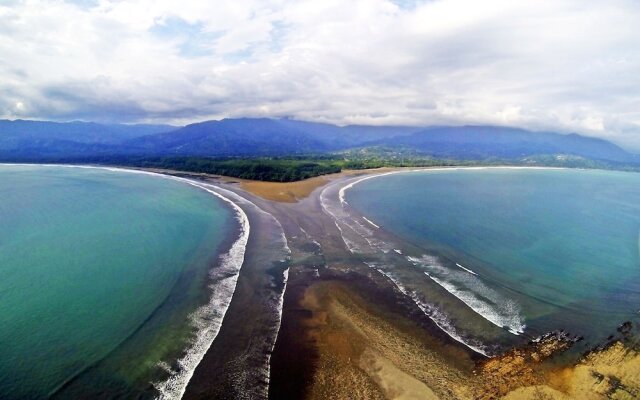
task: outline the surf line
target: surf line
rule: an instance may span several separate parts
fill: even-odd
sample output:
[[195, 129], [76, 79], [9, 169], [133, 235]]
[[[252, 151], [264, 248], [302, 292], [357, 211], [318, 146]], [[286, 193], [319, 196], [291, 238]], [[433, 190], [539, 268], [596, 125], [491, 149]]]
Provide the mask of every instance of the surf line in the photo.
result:
[[373, 226], [377, 229], [381, 228], [380, 227], [380, 226], [376, 224], [369, 219], [363, 216], [362, 218], [367, 222]]
[[[271, 370], [271, 358], [275, 347], [276, 341], [280, 331], [283, 313], [284, 298], [288, 285], [288, 280], [290, 268], [287, 266], [282, 275], [282, 291], [276, 294], [276, 299], [267, 299], [266, 302], [275, 301], [275, 310], [278, 312], [274, 321], [273, 330], [266, 334], [264, 338], [269, 345], [269, 351], [265, 353], [266, 362], [264, 370], [259, 368], [260, 378], [264, 384], [261, 388], [258, 388], [256, 393], [265, 398], [267, 397], [270, 384]], [[216, 188], [224, 193], [229, 193], [229, 197], [239, 197], [239, 204], [247, 204], [260, 213], [267, 216], [279, 229], [281, 243], [283, 251], [282, 258], [278, 261], [282, 263], [290, 261], [291, 257], [291, 251], [288, 240], [281, 222], [272, 214], [264, 210], [252, 202], [238, 194], [228, 189], [222, 188], [209, 184], [205, 184]], [[271, 279], [276, 279], [273, 275]]]
[[453, 325], [449, 320], [446, 314], [434, 306], [425, 302], [418, 296], [416, 292], [407, 288], [391, 273], [381, 268], [376, 267], [374, 263], [364, 262], [367, 266], [377, 271], [388, 279], [395, 287], [399, 291], [416, 305], [424, 315], [434, 322], [437, 327], [451, 338], [477, 353], [486, 357], [490, 357], [486, 350], [485, 346], [481, 343], [475, 343], [471, 340], [465, 339], [462, 335], [458, 333]]
[[467, 268], [456, 262], [455, 264], [460, 268], [472, 274], [477, 276], [478, 274], [475, 272]]
[[[196, 369], [210, 348], [218, 334], [234, 293], [241, 268], [244, 262], [250, 227], [247, 215], [236, 203], [221, 194], [194, 181], [188, 179], [159, 174], [168, 179], [180, 181], [203, 190], [216, 196], [230, 205], [234, 210], [241, 226], [241, 231], [239, 237], [228, 252], [221, 257], [222, 262], [218, 272], [233, 273], [230, 277], [224, 278], [214, 285], [209, 303], [196, 310], [192, 317], [197, 328], [200, 328], [192, 345], [186, 350], [186, 354], [177, 361], [181, 368], [177, 371], [171, 371], [172, 375], [165, 381], [154, 385], [160, 393], [159, 400], [177, 400], [182, 398], [191, 379]], [[228, 296], [220, 297], [216, 296], [213, 292], [221, 292]]]
[[[266, 334], [264, 339], [271, 349], [265, 355], [265, 362], [264, 369], [258, 368], [259, 379], [265, 384], [257, 386], [255, 395], [267, 397], [270, 384], [271, 358], [280, 329], [282, 320], [284, 300], [285, 293], [288, 285], [289, 267], [287, 266], [282, 275], [282, 290], [280, 293], [274, 292], [275, 298], [266, 299], [267, 302], [275, 301], [274, 308], [275, 312], [273, 329]], [[236, 205], [242, 204], [249, 207], [270, 219], [278, 228], [279, 232], [279, 243], [282, 247], [282, 253], [279, 262], [289, 262], [291, 255], [291, 250], [283, 227], [281, 223], [275, 216], [259, 207], [254, 203], [240, 195], [228, 189], [219, 187], [210, 183], [203, 183], [179, 177], [167, 176], [169, 178], [174, 178], [185, 181], [190, 184], [198, 186], [204, 186], [204, 190], [208, 187], [224, 193], [227, 198], [234, 199]]]
[[[506, 169], [561, 169], [554, 167], [540, 167], [498, 166], [492, 167], [480, 166], [478, 167], [463, 167], [427, 168], [404, 170], [399, 170], [369, 175], [356, 179], [341, 187], [338, 192], [339, 203], [344, 210], [349, 203], [346, 200], [346, 191], [353, 188], [356, 185], [367, 180], [399, 173], [420, 172], [436, 172], [462, 170]], [[479, 346], [475, 346], [468, 343], [459, 336], [444, 327], [447, 325], [433, 319], [431, 315], [414, 299], [412, 300], [435, 322], [437, 326], [451, 337], [475, 351], [486, 356], [485, 352], [481, 350]], [[472, 307], [464, 300], [443, 285], [441, 281], [425, 272], [426, 275], [468, 306], [475, 312], [485, 319], [501, 328], [505, 328], [491, 319], [487, 318], [483, 313]], [[339, 218], [332, 212], [327, 207], [323, 200], [323, 196], [328, 188], [325, 188], [321, 194], [321, 202], [325, 213], [331, 216], [336, 224], [347, 247], [351, 249], [346, 238], [343, 233], [341, 228], [338, 223]], [[524, 327], [515, 328], [510, 327], [506, 329], [515, 336], [523, 333]], [[459, 263], [455, 263], [457, 267], [473, 275], [478, 276], [476, 272], [463, 266]], [[362, 215], [363, 219], [377, 228], [380, 227]], [[413, 297], [408, 292], [401, 290], [406, 296]], [[403, 253], [399, 250], [393, 249], [399, 254]], [[398, 282], [394, 282], [399, 289]]]

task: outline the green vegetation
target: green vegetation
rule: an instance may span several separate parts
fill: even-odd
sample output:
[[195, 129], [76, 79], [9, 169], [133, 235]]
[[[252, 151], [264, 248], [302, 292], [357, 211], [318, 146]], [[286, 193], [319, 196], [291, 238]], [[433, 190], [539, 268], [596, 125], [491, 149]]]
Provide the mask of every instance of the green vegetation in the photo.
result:
[[481, 160], [467, 160], [439, 159], [426, 156], [402, 154], [395, 155], [371, 153], [365, 154], [354, 154], [350, 153], [327, 156], [316, 156], [277, 158], [254, 158], [220, 159], [193, 157], [179, 157], [144, 159], [135, 161], [129, 160], [121, 161], [117, 164], [146, 168], [153, 168], [220, 175], [245, 179], [278, 182], [289, 182], [302, 180], [318, 176], [349, 170], [370, 169], [388, 167], [417, 167], [522, 165], [537, 166], [556, 166], [584, 168], [600, 168], [607, 169], [608, 165], [584, 159], [570, 158], [558, 158], [554, 156], [516, 160], [489, 159]]
[[214, 174], [246, 179], [279, 182], [288, 182], [302, 180], [321, 175], [340, 172], [342, 168], [339, 161], [325, 158], [254, 158], [232, 159], [217, 159], [193, 157], [172, 157], [169, 158], [146, 159], [138, 162], [128, 163], [138, 167], [167, 169], [191, 172]]
[[187, 157], [165, 157], [134, 159], [121, 158], [116, 160], [101, 159], [96, 161], [102, 164], [115, 164], [145, 168], [153, 168], [220, 175], [245, 179], [276, 182], [289, 182], [302, 180], [318, 176], [350, 170], [366, 169], [388, 167], [418, 167], [441, 166], [478, 165], [478, 161], [446, 160], [412, 154], [407, 154], [394, 156], [390, 154], [380, 154], [376, 152], [352, 152], [326, 155], [319, 155], [280, 157], [223, 158]]
[[85, 158], [47, 159], [28, 159], [21, 162], [37, 162], [114, 165], [143, 168], [151, 168], [220, 175], [244, 179], [277, 182], [291, 182], [348, 170], [368, 169], [388, 167], [410, 167], [475, 166], [495, 166], [502, 165], [525, 166], [549, 166], [556, 167], [640, 171], [640, 167], [636, 164], [617, 163], [610, 161], [601, 161], [572, 155], [560, 154], [527, 156], [515, 159], [499, 158], [495, 157], [478, 159], [437, 158], [409, 148], [376, 146], [349, 150], [341, 152], [322, 155], [289, 156], [285, 157], [229, 157], [221, 158], [174, 156], [170, 157], [110, 156]]

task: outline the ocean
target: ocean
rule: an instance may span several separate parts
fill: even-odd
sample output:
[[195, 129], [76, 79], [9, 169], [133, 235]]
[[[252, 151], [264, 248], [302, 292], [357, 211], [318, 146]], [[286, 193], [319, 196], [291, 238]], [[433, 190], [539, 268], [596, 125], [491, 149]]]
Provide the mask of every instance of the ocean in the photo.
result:
[[234, 289], [246, 242], [238, 211], [220, 197], [185, 182], [146, 174], [100, 169], [42, 166], [0, 165], [0, 398], [143, 398], [156, 396], [163, 390], [168, 397], [183, 390], [190, 372], [215, 336]]
[[356, 179], [339, 193], [342, 201], [325, 206], [335, 215], [352, 252], [389, 278], [447, 333], [477, 351], [487, 355], [553, 330], [563, 329], [574, 335], [584, 336], [583, 348], [603, 342], [624, 321], [637, 319], [640, 308], [640, 174], [614, 171], [516, 168], [481, 168], [477, 169], [445, 169], [395, 173], [362, 180]]

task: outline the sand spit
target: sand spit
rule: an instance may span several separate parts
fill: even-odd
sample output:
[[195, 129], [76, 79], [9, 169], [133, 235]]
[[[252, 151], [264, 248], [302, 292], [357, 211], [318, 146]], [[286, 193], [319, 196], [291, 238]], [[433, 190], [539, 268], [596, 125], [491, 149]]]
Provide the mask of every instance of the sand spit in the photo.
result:
[[281, 226], [275, 218], [245, 198], [230, 191], [229, 197], [239, 197], [235, 202], [246, 212], [253, 230], [248, 240], [244, 263], [240, 272], [235, 292], [219, 333], [215, 341], [196, 369], [184, 395], [183, 399], [225, 398], [234, 399], [256, 399], [267, 398], [269, 382], [270, 359], [280, 325], [283, 294], [285, 290], [289, 255], [289, 248]]
[[316, 177], [302, 181], [282, 183], [274, 182], [246, 181], [247, 180], [240, 181], [240, 186], [245, 190], [265, 199], [273, 201], [292, 203], [308, 197], [313, 190], [326, 184], [328, 180], [322, 177]]
[[[248, 213], [253, 232], [259, 232], [247, 244], [247, 258], [253, 266], [241, 270], [235, 294], [218, 337], [196, 371], [184, 398], [265, 398], [264, 392], [246, 392], [253, 385], [268, 386], [268, 397], [274, 399], [493, 399], [638, 398], [640, 358], [633, 347], [623, 342], [593, 352], [576, 363], [568, 364], [557, 357], [573, 343], [570, 337], [551, 335], [488, 359], [481, 356], [449, 337], [429, 319], [380, 272], [367, 266], [359, 256], [349, 250], [334, 219], [323, 210], [319, 193], [329, 184], [347, 184], [355, 177], [392, 172], [391, 170], [332, 175], [301, 184], [297, 193], [290, 185], [240, 182], [236, 180], [215, 178], [216, 184], [248, 200], [259, 209]], [[266, 212], [277, 220], [291, 250], [291, 259], [285, 264], [260, 264], [261, 253], [270, 242], [259, 239], [274, 230], [255, 217]], [[288, 267], [288, 280], [284, 294], [277, 289], [276, 303], [282, 302], [282, 316], [263, 318], [264, 288], [273, 287], [276, 274], [284, 291], [284, 272]], [[266, 331], [271, 335], [274, 329], [278, 336], [274, 348], [263, 343]], [[250, 370], [263, 367], [266, 358], [269, 376]]]
[[[187, 365], [163, 391], [167, 398], [204, 399], [492, 399], [640, 399], [640, 344], [637, 339], [640, 330], [636, 323], [625, 324], [609, 345], [590, 352], [574, 363], [558, 358], [575, 342], [571, 336], [556, 332], [487, 359], [448, 336], [382, 273], [366, 264], [362, 254], [354, 254], [349, 248], [334, 219], [323, 210], [319, 193], [329, 184], [346, 185], [355, 180], [397, 171], [384, 169], [342, 173], [290, 184], [255, 182], [172, 171], [154, 171], [192, 180], [186, 182], [233, 202], [239, 214], [248, 218], [246, 247], [242, 242], [242, 269], [237, 261], [224, 297], [231, 299], [213, 307], [225, 310], [210, 342], [197, 347], [207, 353]], [[374, 222], [364, 220], [355, 228], [378, 229]], [[401, 251], [389, 247], [390, 256], [405, 259]], [[475, 273], [459, 265], [460, 273], [473, 277]], [[384, 250], [377, 242], [365, 241], [367, 245]], [[240, 261], [240, 252], [232, 258]]]

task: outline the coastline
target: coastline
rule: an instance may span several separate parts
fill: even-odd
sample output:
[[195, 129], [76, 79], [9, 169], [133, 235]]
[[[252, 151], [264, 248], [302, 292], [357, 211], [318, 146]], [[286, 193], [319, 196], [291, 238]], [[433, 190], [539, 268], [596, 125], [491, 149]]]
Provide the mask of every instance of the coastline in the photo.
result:
[[[183, 399], [218, 398], [266, 398], [269, 384], [270, 368], [270, 359], [280, 325], [283, 297], [289, 265], [289, 252], [288, 241], [278, 220], [254, 203], [252, 198], [242, 196], [235, 192], [234, 187], [225, 185], [219, 189], [233, 198], [238, 206], [242, 207], [250, 221], [252, 233], [249, 237], [244, 263], [240, 271], [237, 286], [218, 336], [196, 369], [184, 395]], [[212, 182], [204, 182], [206, 186]], [[220, 183], [215, 181], [216, 187]]]
[[[385, 277], [394, 288], [413, 302], [419, 310], [452, 339], [473, 351], [486, 357], [498, 353], [501, 347], [522, 344], [524, 340], [515, 338], [499, 347], [495, 344], [489, 344], [485, 339], [468, 336], [469, 329], [457, 325], [454, 320], [474, 318], [481, 328], [491, 333], [487, 336], [499, 335], [505, 326], [509, 326], [508, 332], [518, 337], [523, 332], [524, 324], [518, 315], [503, 315], [489, 303], [499, 304], [508, 301], [487, 287], [484, 294], [490, 301], [481, 300], [464, 292], [460, 293], [428, 272], [419, 272], [424, 267], [440, 270], [444, 268], [437, 257], [432, 256], [427, 250], [407, 242], [377, 225], [349, 205], [345, 198], [345, 193], [359, 183], [375, 178], [402, 173], [451, 171], [459, 168], [438, 168], [387, 171], [339, 181], [333, 185], [327, 185], [320, 193], [320, 201], [325, 213], [333, 218], [347, 249], [355, 256], [361, 258], [363, 263]], [[455, 301], [446, 301], [449, 305], [444, 309], [433, 301], [433, 294], [438, 292], [451, 297], [455, 297]], [[474, 285], [485, 287], [476, 274], [465, 270], [471, 276], [459, 276], [464, 280], [472, 280]], [[470, 308], [474, 312], [455, 316], [450, 314], [452, 309], [462, 309]], [[425, 278], [433, 283], [429, 286], [417, 286], [412, 283]], [[495, 167], [479, 167], [475, 169]]]
[[[219, 257], [220, 265], [210, 271], [211, 282], [209, 286], [211, 293], [209, 303], [202, 306], [191, 315], [193, 325], [199, 328], [194, 343], [185, 351], [185, 355], [176, 362], [181, 368], [176, 371], [172, 370], [170, 378], [163, 382], [154, 385], [160, 393], [159, 399], [173, 400], [182, 398], [191, 379], [196, 369], [208, 351], [219, 332], [237, 285], [238, 276], [244, 260], [250, 229], [249, 219], [244, 211], [235, 203], [221, 194], [196, 182], [181, 178], [174, 178], [210, 193], [228, 203], [235, 213], [240, 226], [240, 232], [236, 240], [228, 251]], [[222, 292], [222, 297], [216, 292]]]
[[[216, 303], [213, 298], [207, 306], [224, 307], [217, 326], [206, 319], [208, 336], [193, 346], [194, 354], [185, 356], [183, 372], [158, 385], [163, 398], [339, 398], [494, 398], [505, 395], [512, 399], [532, 398], [540, 392], [557, 399], [570, 395], [591, 395], [590, 388], [603, 385], [594, 374], [608, 373], [619, 378], [623, 388], [636, 391], [622, 369], [612, 370], [611, 362], [624, 362], [628, 368], [636, 368], [640, 355], [617, 343], [593, 353], [589, 360], [578, 364], [551, 364], [537, 361], [527, 344], [520, 353], [502, 353], [488, 360], [451, 337], [387, 276], [354, 256], [338, 225], [322, 204], [321, 195], [328, 186], [336, 185], [339, 201], [346, 203], [345, 192], [359, 182], [392, 173], [432, 170], [504, 168], [548, 168], [540, 167], [487, 166], [353, 171], [323, 177], [294, 192], [285, 184], [265, 183], [256, 188], [234, 179], [169, 171], [130, 170], [125, 172], [144, 173], [181, 181], [211, 193], [228, 202], [246, 224], [227, 255], [238, 245], [235, 254], [236, 273], [218, 277], [226, 282], [227, 303]], [[560, 340], [549, 356], [564, 351]], [[123, 171], [119, 168], [92, 166], [74, 166], [81, 168], [98, 168]], [[379, 229], [375, 222], [364, 219], [369, 229]], [[608, 390], [617, 391], [615, 380], [607, 383]], [[242, 236], [242, 260], [238, 263]]]
[[[521, 360], [500, 352], [490, 359], [505, 367], [501, 373], [492, 374], [480, 368], [486, 359], [453, 340], [432, 322], [404, 295], [391, 299], [384, 297], [398, 291], [385, 278], [353, 259], [339, 229], [331, 219], [327, 220], [319, 198], [322, 191], [329, 185], [350, 179], [384, 175], [391, 171], [362, 171], [353, 174], [332, 176], [327, 184], [316, 188], [309, 196], [294, 203], [278, 204], [265, 200], [263, 206], [283, 222], [292, 243], [293, 254], [283, 313], [282, 325], [272, 360], [272, 379], [269, 398], [324, 398], [331, 393], [332, 398], [349, 397], [391, 398], [399, 396], [398, 387], [389, 392], [388, 382], [373, 374], [361, 375], [369, 361], [375, 365], [376, 369], [409, 371], [409, 383], [416, 379], [425, 384], [428, 379], [416, 373], [416, 363], [407, 357], [388, 364], [374, 362], [370, 348], [376, 354], [378, 343], [371, 342], [367, 336], [353, 335], [347, 327], [357, 325], [356, 332], [364, 329], [358, 320], [350, 316], [353, 312], [335, 314], [335, 308], [357, 310], [352, 301], [334, 301], [338, 299], [362, 297], [368, 309], [365, 326], [377, 330], [387, 321], [393, 321], [391, 327], [414, 324], [418, 333], [409, 342], [427, 341], [426, 349], [441, 356], [436, 366], [430, 367], [448, 383], [443, 388], [432, 382], [427, 388], [442, 398], [477, 398], [481, 392], [484, 398], [495, 398], [521, 388], [528, 393], [539, 389], [531, 389], [532, 385], [542, 386], [542, 391], [558, 391], [558, 384], [553, 379], [561, 368], [573, 368], [575, 361], [559, 361], [554, 355], [563, 353], [567, 348], [563, 344], [574, 339], [553, 336], [549, 360], [538, 361], [535, 351], [529, 351], [533, 356], [523, 360], [526, 369], [522, 370], [512, 364]], [[341, 364], [334, 351], [342, 343], [353, 342], [361, 343], [365, 350], [357, 351], [346, 350]], [[350, 384], [360, 380], [368, 391], [360, 392]], [[519, 347], [528, 348], [527, 338], [521, 338]], [[387, 340], [383, 347], [393, 347], [394, 340]], [[452, 376], [441, 372], [450, 369], [457, 372]], [[386, 313], [379, 310], [398, 307], [391, 312]], [[527, 167], [481, 167], [526, 169]], [[533, 371], [534, 379], [522, 371]], [[455, 394], [449, 390], [453, 387], [459, 388]], [[393, 349], [400, 352], [405, 344]], [[471, 275], [477, 274], [458, 268]], [[469, 365], [475, 365], [469, 373]], [[392, 329], [381, 329], [388, 333]], [[339, 372], [335, 372], [339, 363]]]
[[[220, 193], [221, 189], [210, 185], [205, 185], [198, 181], [155, 172], [132, 169], [86, 165], [2, 163], [0, 165], [17, 166], [56, 167], [104, 170], [112, 172], [142, 174], [164, 179], [180, 182], [209, 193], [228, 205], [233, 212], [238, 225], [237, 237], [232, 240], [228, 250], [220, 254], [209, 272], [209, 282], [207, 286], [209, 291], [209, 301], [191, 313], [189, 317], [194, 328], [196, 328], [195, 337], [188, 346], [181, 351], [182, 355], [172, 364], [177, 365], [177, 369], [173, 369], [170, 365], [166, 364], [162, 367], [169, 375], [167, 379], [157, 382], [150, 382], [159, 394], [157, 398], [170, 400], [182, 398], [197, 366], [198, 366], [218, 334], [236, 288], [239, 272], [244, 262], [245, 254], [250, 231], [249, 219], [243, 209], [226, 196]], [[62, 388], [77, 378], [74, 376], [60, 386]]]
[[[241, 397], [241, 393], [252, 393], [257, 397], [266, 397], [266, 390], [270, 390], [269, 381], [271, 366], [271, 353], [275, 351], [276, 341], [282, 322], [284, 312], [283, 307], [286, 285], [286, 274], [289, 270], [283, 269], [282, 290], [275, 304], [268, 307], [277, 309], [277, 317], [271, 319], [268, 323], [256, 324], [260, 330], [264, 331], [266, 326], [271, 326], [273, 339], [270, 345], [266, 344], [253, 353], [263, 353], [262, 361], [257, 363], [255, 359], [249, 367], [258, 372], [253, 375], [259, 383], [248, 384], [246, 376], [238, 379], [238, 374], [245, 374], [226, 370], [223, 376], [211, 380], [211, 374], [219, 374], [223, 364], [225, 369], [229, 369], [227, 364], [237, 362], [238, 357], [244, 357], [229, 349], [231, 343], [238, 343], [238, 331], [250, 332], [249, 337], [255, 335], [255, 326], [243, 327], [239, 325], [247, 323], [243, 319], [238, 323], [230, 322], [227, 317], [222, 326], [218, 325], [216, 334], [220, 334], [220, 330], [233, 332], [235, 337], [225, 340], [222, 336], [218, 347], [214, 340], [217, 336], [210, 338], [208, 350], [198, 352], [198, 356], [189, 358], [191, 362], [178, 374], [173, 377], [163, 385], [157, 385], [163, 394], [163, 398], [204, 398], [213, 393], [226, 398], [234, 398]], [[207, 191], [211, 193], [211, 187], [223, 192], [230, 197], [234, 197], [234, 201], [226, 200], [236, 207], [243, 202], [245, 207], [254, 208], [254, 214], [272, 217], [280, 229], [280, 235], [287, 233], [287, 237], [294, 242], [299, 242], [299, 236], [294, 234], [297, 230], [304, 229], [299, 221], [291, 221], [292, 215], [310, 213], [317, 219], [327, 218], [327, 211], [320, 200], [321, 195], [328, 186], [334, 183], [342, 185], [339, 192], [340, 201], [344, 201], [344, 192], [358, 183], [364, 180], [396, 173], [426, 170], [448, 170], [452, 168], [431, 168], [409, 169], [399, 168], [368, 171], [352, 171], [333, 175], [327, 180], [313, 186], [307, 197], [300, 196], [294, 204], [286, 200], [275, 202], [247, 192], [247, 186], [219, 177], [196, 176], [194, 180], [189, 174], [180, 173], [178, 177], [173, 175], [173, 171], [167, 175], [153, 171], [130, 170], [124, 172], [147, 173], [181, 181]], [[459, 345], [451, 340], [452, 336], [435, 320], [421, 309], [420, 304], [403, 292], [405, 307], [409, 309], [409, 314], [415, 313], [416, 305], [419, 312], [430, 317], [430, 320], [422, 321], [422, 327], [431, 324], [436, 326], [428, 328], [429, 336], [438, 338], [440, 344], [444, 343], [448, 346], [452, 345]], [[332, 241], [339, 241], [328, 246], [330, 255], [343, 262], [350, 259], [350, 254], [344, 251], [345, 239], [342, 233], [328, 235]], [[261, 285], [256, 282], [265, 281], [265, 271], [262, 267], [257, 275], [249, 278], [252, 282], [246, 290], [253, 293], [255, 287]], [[316, 233], [311, 226], [304, 231], [307, 240], [296, 244], [301, 247], [305, 246], [308, 239], [319, 245], [323, 240], [313, 234], [309, 235], [309, 231]], [[242, 289], [238, 293], [234, 292], [231, 298], [232, 302], [244, 303], [243, 311], [253, 306], [242, 299]], [[265, 246], [246, 243], [248, 252], [256, 257], [263, 251]], [[384, 283], [378, 283], [386, 287], [383, 291], [397, 291], [399, 287], [382, 274]], [[362, 264], [357, 262], [347, 262], [347, 272], [352, 269], [362, 269]], [[252, 300], [252, 304], [263, 302], [267, 304], [273, 303], [275, 299], [262, 296], [261, 300]], [[258, 225], [253, 234], [260, 236], [265, 232]], [[241, 270], [235, 279], [240, 280], [246, 271]], [[369, 273], [370, 267], [366, 264], [366, 270], [360, 270], [360, 274]], [[336, 223], [331, 218], [326, 222], [332, 225]], [[314, 200], [320, 206], [315, 210], [313, 204]], [[333, 254], [338, 247], [343, 247], [342, 251]], [[255, 338], [248, 337], [247, 342], [255, 341]], [[226, 304], [225, 313], [229, 310], [230, 304]], [[321, 249], [327, 248], [326, 243], [322, 243]], [[119, 168], [107, 168], [112, 170], [123, 171]], [[467, 353], [465, 357], [476, 357]], [[359, 289], [366, 290], [366, 284]], [[460, 340], [453, 337], [455, 341], [465, 343]], [[473, 350], [483, 355], [483, 351]], [[299, 250], [298, 255], [306, 253]], [[226, 364], [219, 361], [227, 359]], [[207, 361], [216, 358], [215, 362]], [[243, 352], [247, 352], [245, 344]], [[85, 168], [95, 168], [89, 165]], [[202, 371], [197, 375], [196, 370]], [[494, 167], [479, 167], [483, 168], [496, 168]], [[286, 247], [287, 238], [284, 237]], [[204, 346], [197, 346], [203, 350]], [[258, 195], [264, 195], [258, 191]]]

